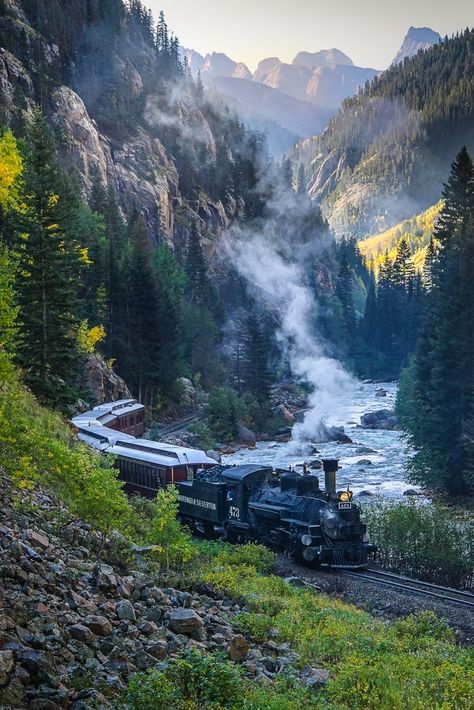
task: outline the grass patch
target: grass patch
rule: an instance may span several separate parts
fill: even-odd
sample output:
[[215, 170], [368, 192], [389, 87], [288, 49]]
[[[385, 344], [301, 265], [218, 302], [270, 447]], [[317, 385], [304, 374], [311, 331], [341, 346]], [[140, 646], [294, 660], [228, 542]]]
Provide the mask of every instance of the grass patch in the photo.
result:
[[[326, 688], [313, 696], [314, 705], [300, 703], [300, 707], [311, 707], [366, 710], [399, 709], [470, 710], [472, 706], [472, 689], [474, 685], [474, 656], [473, 651], [460, 648], [455, 641], [455, 635], [445, 622], [430, 612], [422, 612], [393, 623], [377, 620], [362, 610], [307, 589], [294, 589], [280, 578], [267, 573], [273, 564], [267, 550], [256, 545], [231, 548], [217, 544], [204, 544], [199, 562], [198, 578], [231, 596], [245, 601], [246, 611], [237, 615], [236, 622], [242, 633], [260, 643], [275, 637], [278, 643], [289, 642], [300, 658], [299, 666], [309, 664], [329, 669], [332, 676]], [[254, 689], [254, 705], [246, 705], [247, 697], [241, 697], [229, 706], [237, 710], [249, 707], [263, 710], [267, 707], [284, 708], [296, 707], [292, 693], [304, 692], [294, 679], [291, 689], [282, 685], [273, 687], [273, 706], [262, 689]]]

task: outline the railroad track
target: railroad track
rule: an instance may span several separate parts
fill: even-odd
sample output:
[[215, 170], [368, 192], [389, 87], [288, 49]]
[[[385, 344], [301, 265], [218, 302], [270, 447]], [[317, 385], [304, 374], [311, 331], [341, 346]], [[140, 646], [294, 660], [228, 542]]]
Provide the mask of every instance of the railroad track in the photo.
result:
[[474, 594], [470, 592], [455, 589], [406, 577], [395, 573], [383, 571], [378, 569], [369, 569], [355, 572], [346, 571], [342, 571], [343, 576], [363, 580], [377, 584], [386, 586], [396, 590], [437, 598], [445, 602], [454, 603], [474, 610]]
[[201, 421], [206, 417], [202, 412], [198, 413], [195, 413], [172, 423], [168, 425], [160, 426], [156, 429], [158, 436], [167, 436], [171, 434], [177, 433], [187, 428], [190, 424]]

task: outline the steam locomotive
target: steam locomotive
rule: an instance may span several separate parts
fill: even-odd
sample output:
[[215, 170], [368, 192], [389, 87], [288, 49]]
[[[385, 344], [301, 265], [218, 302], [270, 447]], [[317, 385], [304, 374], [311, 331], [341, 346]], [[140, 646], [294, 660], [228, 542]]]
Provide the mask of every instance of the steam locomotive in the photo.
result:
[[376, 547], [369, 542], [365, 524], [361, 520], [359, 505], [353, 500], [352, 491], [336, 491], [336, 476], [338, 460], [323, 461], [325, 476], [325, 491], [320, 490], [318, 476], [290, 471], [278, 471], [253, 465], [233, 466], [216, 466], [208, 470], [199, 470], [193, 480], [178, 483], [181, 520], [209, 537], [217, 533], [230, 542], [257, 541], [271, 547], [288, 551], [299, 561], [341, 568], [359, 568], [367, 565], [369, 559], [376, 556]]
[[273, 548], [286, 550], [301, 561], [340, 568], [358, 568], [366, 566], [370, 557], [375, 557], [376, 549], [369, 541], [365, 526], [361, 520], [359, 506], [353, 499], [351, 491], [336, 491], [337, 460], [324, 460], [325, 490], [320, 490], [318, 477], [312, 474], [302, 474], [292, 471], [275, 471], [271, 468], [253, 465], [233, 466], [220, 466], [202, 451], [136, 438], [135, 434], [142, 434], [144, 407], [132, 399], [102, 405], [71, 419], [79, 438], [93, 448], [113, 455], [127, 493], [155, 497], [159, 489], [173, 483], [179, 490], [179, 512], [181, 520], [195, 530], [209, 537], [218, 536], [230, 542], [258, 541]]

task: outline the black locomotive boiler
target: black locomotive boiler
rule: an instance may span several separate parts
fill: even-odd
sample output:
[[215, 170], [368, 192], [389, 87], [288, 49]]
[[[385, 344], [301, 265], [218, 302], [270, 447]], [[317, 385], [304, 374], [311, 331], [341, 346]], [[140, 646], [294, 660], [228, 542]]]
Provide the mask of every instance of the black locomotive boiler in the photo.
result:
[[337, 460], [324, 460], [325, 490], [320, 490], [318, 476], [290, 471], [277, 471], [256, 465], [220, 466], [198, 472], [193, 480], [178, 483], [181, 520], [208, 535], [218, 534], [230, 542], [257, 541], [271, 547], [288, 551], [297, 559], [311, 563], [341, 568], [359, 568], [367, 565], [369, 558], [375, 557], [376, 547], [370, 543], [361, 515], [360, 506], [353, 500], [352, 491], [336, 491]]

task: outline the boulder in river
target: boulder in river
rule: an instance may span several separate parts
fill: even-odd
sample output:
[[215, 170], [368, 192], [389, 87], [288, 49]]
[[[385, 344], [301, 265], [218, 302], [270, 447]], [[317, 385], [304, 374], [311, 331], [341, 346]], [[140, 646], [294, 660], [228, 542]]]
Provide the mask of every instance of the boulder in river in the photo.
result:
[[408, 489], [403, 492], [404, 497], [405, 496], [418, 496], [422, 495], [422, 493], [414, 489]]
[[372, 492], [365, 490], [363, 490], [353, 496], [356, 498], [360, 498], [371, 497], [374, 495]]
[[363, 428], [382, 430], [394, 430], [398, 429], [398, 423], [394, 411], [389, 409], [382, 409], [372, 412], [366, 413], [361, 416], [361, 424]]
[[253, 448], [256, 444], [256, 435], [249, 429], [241, 424], [238, 427], [237, 437], [239, 442], [245, 445]]
[[359, 446], [355, 451], [356, 454], [375, 454], [378, 452], [377, 451], [369, 447], [365, 446]]
[[375, 396], [381, 398], [382, 398], [387, 396], [387, 392], [384, 388], [380, 388], [375, 391]]
[[353, 443], [349, 436], [345, 434], [344, 427], [340, 426], [328, 426], [321, 421], [316, 439], [317, 443], [335, 442], [345, 444], [349, 444]]

